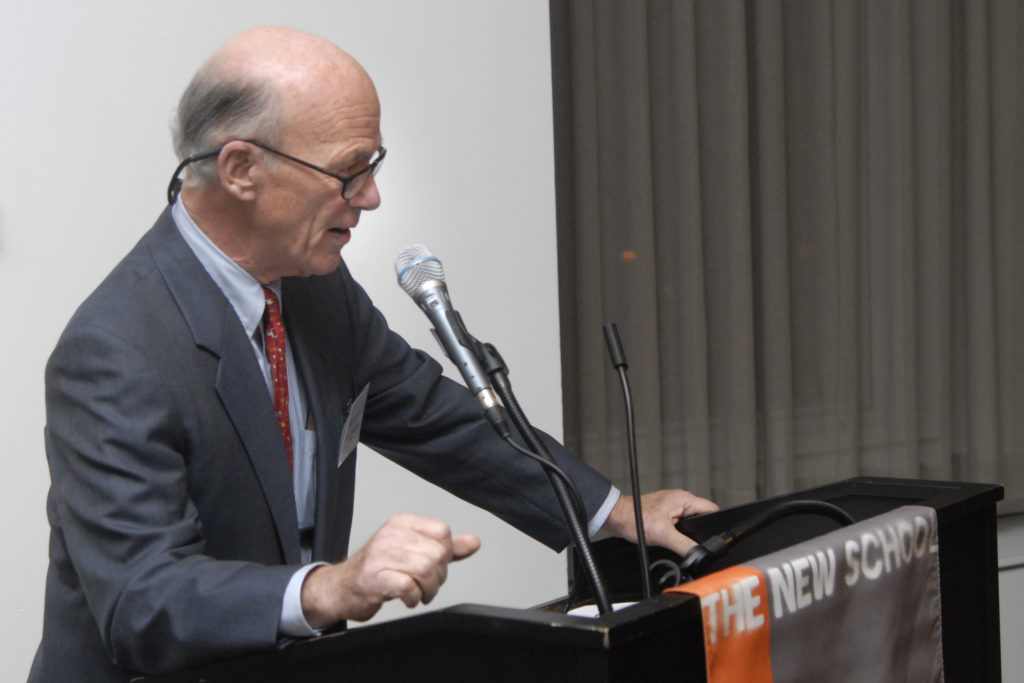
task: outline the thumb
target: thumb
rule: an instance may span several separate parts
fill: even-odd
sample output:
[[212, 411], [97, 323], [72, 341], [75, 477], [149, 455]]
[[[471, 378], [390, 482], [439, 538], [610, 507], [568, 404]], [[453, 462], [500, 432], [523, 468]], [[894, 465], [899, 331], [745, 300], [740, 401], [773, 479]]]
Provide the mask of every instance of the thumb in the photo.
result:
[[453, 560], [462, 560], [474, 554], [481, 547], [481, 541], [475, 534], [463, 534], [452, 538]]

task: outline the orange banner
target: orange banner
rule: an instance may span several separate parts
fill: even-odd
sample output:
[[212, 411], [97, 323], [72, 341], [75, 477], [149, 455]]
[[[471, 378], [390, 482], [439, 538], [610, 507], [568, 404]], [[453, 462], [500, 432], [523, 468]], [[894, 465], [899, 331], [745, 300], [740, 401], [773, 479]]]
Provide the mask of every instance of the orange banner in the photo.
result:
[[670, 590], [698, 595], [701, 599], [703, 613], [708, 683], [772, 683], [773, 679], [770, 657], [770, 632], [768, 596], [764, 577], [761, 572], [750, 567], [734, 566]]

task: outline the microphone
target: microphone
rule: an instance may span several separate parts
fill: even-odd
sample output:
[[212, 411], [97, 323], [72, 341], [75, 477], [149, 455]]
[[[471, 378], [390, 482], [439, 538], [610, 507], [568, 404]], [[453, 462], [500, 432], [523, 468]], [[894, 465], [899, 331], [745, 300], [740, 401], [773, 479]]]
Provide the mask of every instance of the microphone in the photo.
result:
[[[458, 312], [453, 308], [447, 290], [441, 261], [424, 246], [417, 244], [404, 248], [395, 260], [395, 268], [399, 284], [434, 324], [432, 331], [446, 354], [460, 370], [470, 391], [477, 397], [487, 418], [501, 437], [518, 450], [524, 451], [543, 466], [564, 514], [571, 535], [591, 581], [600, 613], [606, 615], [612, 612], [606, 588], [595, 563], [581, 512], [583, 507], [579, 496], [567, 475], [560, 469], [522, 412], [508, 384], [505, 365], [491, 345], [481, 343], [469, 334]], [[533, 448], [533, 453], [513, 441], [505, 407], [498, 399], [491, 383], [492, 375], [523, 439]], [[485, 365], [493, 374], [484, 372]]]
[[493, 389], [490, 380], [483, 368], [475, 349], [480, 343], [468, 333], [460, 315], [453, 307], [446, 287], [443, 265], [424, 245], [416, 244], [404, 248], [395, 259], [395, 267], [398, 283], [426, 315], [433, 325], [432, 332], [447, 356], [458, 368], [471, 392], [476, 396], [486, 417], [500, 434], [509, 434], [506, 414]]

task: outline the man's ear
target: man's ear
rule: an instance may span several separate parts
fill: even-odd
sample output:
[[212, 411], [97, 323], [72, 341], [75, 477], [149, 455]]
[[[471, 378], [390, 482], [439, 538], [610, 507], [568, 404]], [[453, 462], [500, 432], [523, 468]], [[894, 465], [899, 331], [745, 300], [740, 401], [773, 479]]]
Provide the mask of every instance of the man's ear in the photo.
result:
[[261, 158], [253, 145], [240, 140], [236, 140], [225, 144], [218, 155], [217, 162], [220, 183], [222, 187], [228, 194], [241, 201], [251, 201], [255, 199], [257, 186], [254, 170]]

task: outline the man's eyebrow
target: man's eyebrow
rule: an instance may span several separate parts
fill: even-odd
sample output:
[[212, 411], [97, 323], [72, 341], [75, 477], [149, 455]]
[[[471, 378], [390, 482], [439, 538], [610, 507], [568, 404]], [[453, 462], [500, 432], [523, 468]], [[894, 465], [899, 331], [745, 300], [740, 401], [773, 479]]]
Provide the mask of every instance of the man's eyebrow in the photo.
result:
[[354, 150], [344, 154], [336, 161], [330, 163], [329, 168], [344, 170], [350, 169], [361, 162], [369, 162], [379, 150], [379, 147], [369, 151], [363, 150]]

